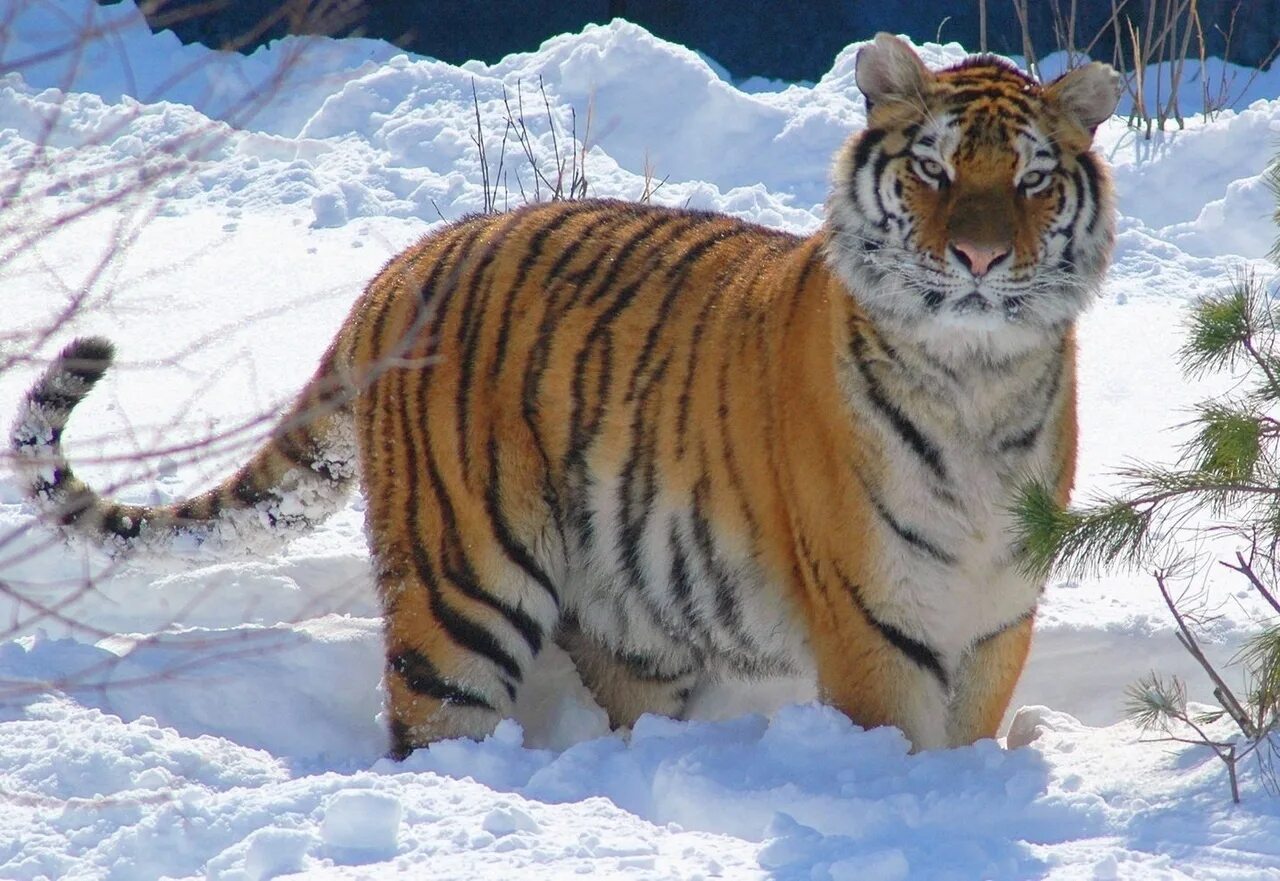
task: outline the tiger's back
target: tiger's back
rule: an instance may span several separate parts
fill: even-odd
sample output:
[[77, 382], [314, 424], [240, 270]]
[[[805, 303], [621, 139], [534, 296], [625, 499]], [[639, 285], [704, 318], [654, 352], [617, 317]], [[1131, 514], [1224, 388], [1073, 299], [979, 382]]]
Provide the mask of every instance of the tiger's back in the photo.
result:
[[883, 35], [858, 56], [858, 79], [871, 107], [869, 126], [841, 150], [824, 229], [801, 238], [719, 215], [605, 201], [563, 202], [463, 220], [427, 237], [392, 260], [371, 283], [273, 440], [221, 486], [172, 507], [125, 506], [101, 499], [76, 479], [59, 446], [66, 418], [109, 361], [110, 349], [93, 340], [72, 347], [30, 394], [13, 443], [37, 464], [32, 490], [65, 524], [128, 546], [244, 529], [246, 515], [276, 531], [305, 528], [316, 518], [295, 497], [330, 500], [358, 473], [367, 499], [367, 528], [386, 625], [388, 710], [394, 755], [447, 736], [483, 736], [511, 706], [534, 657], [552, 640], [560, 642], [616, 725], [649, 711], [679, 715], [692, 688], [707, 676], [813, 672], [823, 696], [863, 725], [898, 724], [919, 749], [993, 736], [1025, 658], [1041, 585], [1020, 571], [1005, 509], [1021, 478], [1043, 476], [1068, 492], [1075, 460], [1073, 321], [1099, 283], [1112, 238], [1109, 187], [1089, 148], [1091, 129], [1115, 107], [1115, 73], [1095, 64], [1043, 88], [1008, 66], [984, 58], [934, 75], [905, 44]]

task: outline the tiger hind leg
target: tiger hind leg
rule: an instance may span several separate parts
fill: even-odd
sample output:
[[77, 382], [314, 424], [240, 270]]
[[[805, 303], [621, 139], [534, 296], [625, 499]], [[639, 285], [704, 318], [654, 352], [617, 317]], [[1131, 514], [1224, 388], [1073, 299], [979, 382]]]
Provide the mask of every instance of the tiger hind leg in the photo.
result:
[[404, 533], [390, 542], [382, 541], [374, 553], [379, 593], [384, 611], [386, 716], [391, 736], [390, 754], [397, 759], [438, 740], [459, 737], [482, 738], [492, 732], [498, 721], [510, 714], [526, 670], [558, 626], [559, 602], [550, 580], [525, 559], [528, 570], [512, 560], [499, 541], [474, 538], [464, 545], [458, 538], [437, 532], [433, 540]]
[[700, 677], [700, 670], [686, 661], [677, 663], [616, 651], [585, 633], [572, 621], [563, 623], [556, 641], [571, 657], [584, 683], [607, 714], [612, 728], [631, 727], [642, 714], [651, 713], [677, 718], [683, 715], [692, 692]]

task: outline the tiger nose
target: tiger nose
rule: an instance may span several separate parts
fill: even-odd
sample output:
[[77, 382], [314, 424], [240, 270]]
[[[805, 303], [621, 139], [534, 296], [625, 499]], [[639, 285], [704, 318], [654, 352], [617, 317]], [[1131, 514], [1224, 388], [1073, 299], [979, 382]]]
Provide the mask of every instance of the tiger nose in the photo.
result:
[[962, 240], [956, 240], [950, 244], [951, 250], [962, 264], [977, 278], [986, 275], [994, 264], [1010, 254], [1010, 248], [1006, 246], [1000, 246], [980, 245], [973, 242]]

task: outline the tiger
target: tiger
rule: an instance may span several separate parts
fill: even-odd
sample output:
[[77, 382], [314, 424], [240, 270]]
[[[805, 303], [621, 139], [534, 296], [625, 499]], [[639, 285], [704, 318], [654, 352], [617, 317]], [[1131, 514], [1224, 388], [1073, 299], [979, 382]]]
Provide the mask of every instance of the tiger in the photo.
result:
[[1119, 102], [1119, 74], [1095, 61], [1043, 84], [1002, 58], [981, 54], [934, 72], [904, 40], [882, 32], [856, 53], [855, 81], [867, 104], [866, 124], [838, 149], [822, 227], [806, 237], [705, 211], [602, 199], [554, 201], [464, 218], [431, 232], [388, 262], [361, 294], [309, 381], [250, 459], [217, 486], [174, 504], [134, 505], [102, 498], [75, 476], [60, 443], [70, 414], [112, 363], [112, 343], [93, 336], [69, 344], [28, 392], [11, 436], [31, 499], [51, 522], [112, 549], [238, 546], [256, 535], [290, 536], [312, 528], [358, 484], [366, 501], [366, 531], [385, 638], [384, 714], [392, 758], [452, 737], [485, 738], [511, 710], [535, 658], [552, 642], [565, 650], [612, 725], [624, 730], [646, 712], [681, 718], [696, 690], [723, 677], [810, 676], [823, 700], [863, 727], [897, 726], [915, 751], [993, 739], [1026, 659], [1044, 581], [1023, 567], [1009, 508], [1022, 480], [1044, 479], [1064, 502], [1074, 479], [1077, 442], [1075, 322], [1099, 291], [1114, 241], [1113, 189], [1092, 138]]

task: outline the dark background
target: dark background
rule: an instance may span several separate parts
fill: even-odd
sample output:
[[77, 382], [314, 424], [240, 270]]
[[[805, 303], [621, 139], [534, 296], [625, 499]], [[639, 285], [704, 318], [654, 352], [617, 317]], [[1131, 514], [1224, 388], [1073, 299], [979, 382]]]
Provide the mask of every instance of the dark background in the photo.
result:
[[[326, 33], [336, 36], [361, 35], [385, 39], [411, 51], [453, 63], [474, 59], [492, 62], [512, 52], [533, 50], [549, 37], [622, 16], [661, 37], [706, 53], [738, 77], [756, 75], [791, 80], [816, 80], [829, 69], [833, 58], [844, 46], [883, 30], [907, 34], [916, 40], [958, 41], [972, 51], [980, 48], [979, 0], [725, 0], [359, 0], [154, 0], [148, 16], [153, 28], [170, 27], [185, 42], [202, 42], [210, 46], [248, 49], [286, 33]], [[1199, 0], [1198, 7], [1208, 54], [1251, 66], [1268, 64], [1280, 38], [1280, 0]], [[1075, 47], [1085, 48], [1101, 33], [1090, 55], [1113, 62], [1112, 0], [1075, 0]], [[1072, 0], [1025, 0], [1033, 48], [1038, 57], [1063, 46], [1060, 23], [1072, 6]], [[1023, 54], [1022, 30], [1012, 0], [987, 0], [987, 49], [1003, 53]], [[1152, 4], [1160, 15], [1178, 0], [1126, 0], [1119, 13], [1142, 29]], [[1193, 32], [1189, 55], [1200, 53]]]

